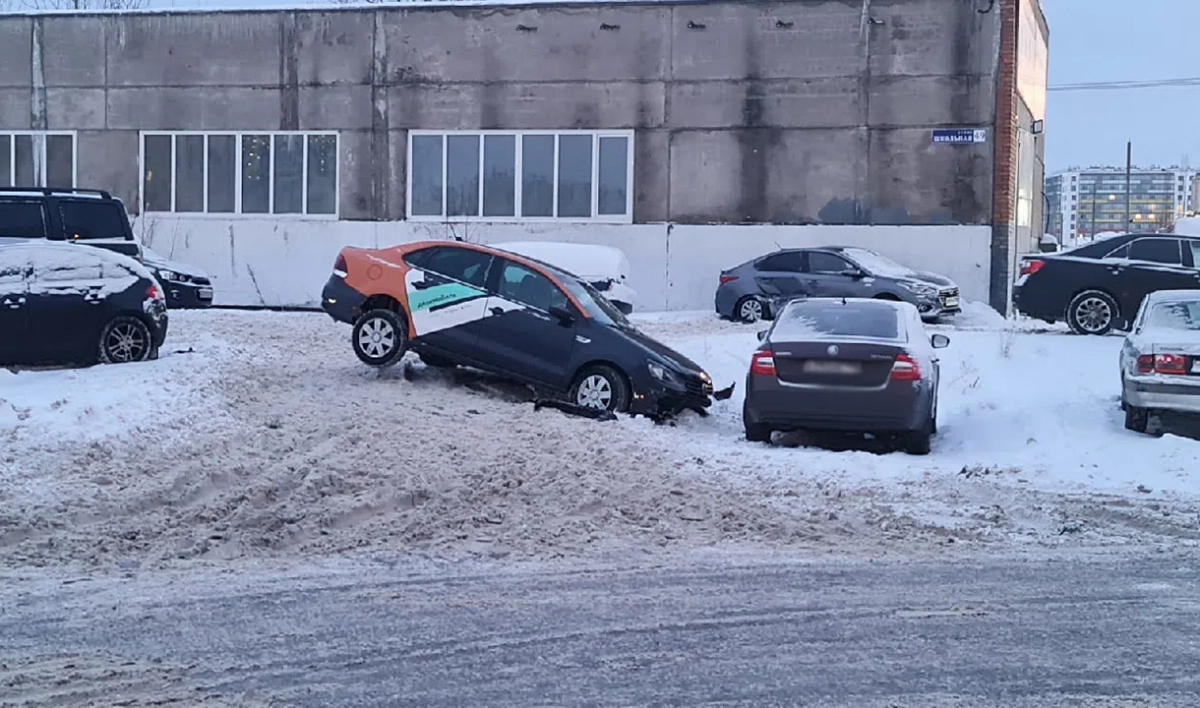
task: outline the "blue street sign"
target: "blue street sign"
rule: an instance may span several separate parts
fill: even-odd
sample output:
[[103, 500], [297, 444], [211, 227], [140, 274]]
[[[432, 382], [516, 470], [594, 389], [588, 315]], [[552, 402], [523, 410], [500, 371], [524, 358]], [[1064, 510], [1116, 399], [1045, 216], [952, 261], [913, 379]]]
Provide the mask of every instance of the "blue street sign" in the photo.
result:
[[986, 130], [980, 129], [936, 129], [932, 131], [932, 143], [937, 144], [974, 144], [986, 142]]

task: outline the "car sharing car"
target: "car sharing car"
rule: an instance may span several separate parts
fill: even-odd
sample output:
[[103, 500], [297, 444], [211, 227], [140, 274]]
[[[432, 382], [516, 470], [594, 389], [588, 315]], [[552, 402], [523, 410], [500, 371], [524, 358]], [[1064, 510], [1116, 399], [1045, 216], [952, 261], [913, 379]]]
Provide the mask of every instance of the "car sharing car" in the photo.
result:
[[[1200, 289], [1156, 291], [1145, 298], [1135, 318], [1131, 331], [1125, 338], [1120, 355], [1121, 399], [1127, 429], [1143, 433], [1150, 432], [1151, 417], [1166, 412], [1193, 414], [1200, 413]], [[1161, 434], [1161, 428], [1157, 428], [1154, 433]]]
[[732, 388], [714, 394], [712, 378], [698, 364], [638, 330], [622, 313], [581, 278], [543, 262], [504, 251], [463, 242], [429, 241], [383, 249], [343, 248], [322, 295], [322, 307], [335, 320], [352, 325], [351, 344], [360, 361], [377, 368], [394, 365], [412, 348], [430, 366], [467, 365], [523, 382], [585, 408], [613, 412], [628, 412], [660, 418], [688, 409], [705, 410], [715, 398], [729, 398]]
[[1014, 306], [1021, 314], [1050, 323], [1065, 321], [1072, 331], [1078, 334], [1104, 335], [1113, 330], [1127, 331], [1144, 298], [1150, 293], [1161, 290], [1192, 289], [1200, 287], [1200, 239], [1176, 234], [1119, 234], [1064, 251], [1025, 256], [1020, 263], [1020, 274], [1013, 291]]
[[636, 293], [628, 284], [631, 267], [627, 256], [619, 249], [610, 246], [556, 242], [506, 242], [489, 245], [495, 248], [536, 259], [575, 274], [588, 283], [616, 306], [625, 314], [632, 314]]
[[883, 435], [896, 438], [910, 454], [928, 454], [937, 426], [938, 392], [940, 369], [935, 350], [950, 344], [945, 334], [928, 335], [917, 310], [911, 303], [854, 298], [815, 298], [788, 302], [770, 328], [761, 334], [762, 343], [752, 356], [746, 384], [743, 418], [746, 440], [753, 442], [769, 442], [774, 431], [814, 430]]
[[168, 307], [172, 309], [191, 309], [206, 308], [212, 306], [214, 294], [211, 278], [201, 270], [187, 264], [171, 260], [148, 247], [142, 245], [142, 262], [154, 274], [165, 289]]
[[81, 364], [138, 362], [156, 358], [167, 333], [168, 319], [164, 295], [152, 274], [132, 258], [110, 251], [45, 240], [31, 240], [13, 245], [0, 245], [0, 363], [13, 365]]
[[909, 302], [916, 307], [922, 318], [932, 321], [961, 311], [959, 288], [952, 280], [936, 274], [915, 271], [873, 251], [861, 248], [830, 246], [820, 248], [782, 249], [721, 272], [715, 298], [715, 309], [721, 317], [747, 322], [770, 319], [790, 300], [799, 297], [825, 297], [870, 298]]

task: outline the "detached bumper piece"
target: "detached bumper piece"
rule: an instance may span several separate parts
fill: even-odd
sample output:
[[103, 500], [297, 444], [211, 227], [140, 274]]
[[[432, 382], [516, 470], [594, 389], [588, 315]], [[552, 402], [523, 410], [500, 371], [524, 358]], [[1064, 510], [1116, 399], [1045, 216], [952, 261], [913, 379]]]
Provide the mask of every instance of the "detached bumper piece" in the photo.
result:
[[543, 408], [552, 408], [571, 415], [604, 421], [618, 420], [618, 416], [610, 411], [581, 406], [557, 399], [547, 398], [534, 399], [534, 410], [537, 411]]

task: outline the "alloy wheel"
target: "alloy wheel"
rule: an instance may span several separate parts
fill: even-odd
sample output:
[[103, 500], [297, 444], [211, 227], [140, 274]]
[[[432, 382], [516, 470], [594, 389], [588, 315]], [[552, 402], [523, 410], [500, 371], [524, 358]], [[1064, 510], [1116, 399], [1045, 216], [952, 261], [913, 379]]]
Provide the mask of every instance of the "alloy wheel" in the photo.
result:
[[375, 358], [383, 358], [397, 346], [396, 332], [393, 326], [383, 319], [377, 318], [364, 323], [359, 332], [359, 347], [369, 356]]
[[1078, 304], [1075, 312], [1076, 320], [1080, 327], [1088, 332], [1098, 332], [1107, 328], [1111, 321], [1113, 315], [1110, 305], [1099, 297], [1088, 297]]
[[761, 302], [753, 297], [743, 302], [739, 310], [740, 317], [743, 321], [752, 323], [761, 320], [763, 316], [763, 306]]
[[148, 333], [145, 329], [132, 322], [121, 322], [110, 329], [105, 342], [106, 350], [111, 360], [118, 363], [126, 363], [142, 360], [150, 347]]
[[582, 407], [603, 410], [608, 410], [613, 398], [613, 389], [610, 381], [603, 376], [596, 374], [589, 375], [580, 383], [576, 396], [576, 404]]

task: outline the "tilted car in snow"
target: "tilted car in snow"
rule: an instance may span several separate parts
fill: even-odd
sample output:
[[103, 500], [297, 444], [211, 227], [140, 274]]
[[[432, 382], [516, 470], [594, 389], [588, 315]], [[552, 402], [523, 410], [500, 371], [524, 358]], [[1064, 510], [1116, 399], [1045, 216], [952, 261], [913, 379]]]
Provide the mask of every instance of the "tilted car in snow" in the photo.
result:
[[945, 334], [928, 335], [916, 307], [909, 303], [861, 298], [813, 298], [788, 302], [769, 329], [761, 333], [762, 345], [753, 353], [747, 378], [743, 417], [746, 439], [752, 442], [769, 442], [774, 431], [817, 430], [895, 436], [911, 454], [927, 454], [936, 431], [940, 366], [934, 350], [950, 344]]
[[782, 249], [751, 260], [721, 272], [714, 300], [716, 312], [722, 317], [747, 322], [770, 319], [789, 301], [801, 297], [860, 297], [910, 302], [918, 309], [922, 318], [930, 320], [961, 311], [959, 288], [954, 282], [940, 275], [915, 271], [873, 251], [852, 247], [829, 246], [816, 248]]
[[211, 278], [203, 271], [193, 266], [172, 260], [143, 245], [142, 250], [142, 262], [156, 277], [166, 291], [167, 304], [170, 309], [194, 309], [211, 307], [214, 296]]
[[[1146, 296], [1138, 311], [1130, 332], [1125, 338], [1120, 355], [1121, 399], [1127, 429], [1143, 433], [1150, 432], [1151, 416], [1163, 412], [1200, 413], [1200, 289], [1157, 291]], [[1155, 432], [1161, 435], [1161, 429], [1156, 427]]]
[[1020, 274], [1013, 291], [1014, 306], [1022, 314], [1051, 323], [1063, 320], [1077, 334], [1105, 335], [1113, 330], [1127, 331], [1144, 298], [1154, 291], [1200, 287], [1200, 238], [1174, 234], [1146, 234], [1130, 233], [1097, 240], [1069, 250], [1024, 256], [1020, 265]]
[[344, 248], [322, 295], [322, 307], [335, 320], [353, 325], [351, 342], [358, 359], [374, 367], [395, 365], [410, 347], [430, 366], [471, 366], [524, 382], [582, 407], [613, 412], [629, 412], [661, 417], [686, 409], [706, 409], [714, 395], [711, 378], [699, 365], [638, 330], [586, 281], [544, 262], [489, 247], [459, 242], [430, 241], [382, 249]]
[[43, 240], [29, 240], [21, 244], [0, 245], [0, 363], [16, 365], [122, 363], [155, 359], [167, 333], [168, 321], [164, 294], [152, 274], [136, 260], [114, 252]]
[[590, 244], [530, 241], [488, 244], [492, 247], [545, 262], [577, 276], [587, 282], [626, 314], [632, 314], [636, 293], [628, 284], [631, 266], [624, 252], [615, 247]]

